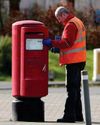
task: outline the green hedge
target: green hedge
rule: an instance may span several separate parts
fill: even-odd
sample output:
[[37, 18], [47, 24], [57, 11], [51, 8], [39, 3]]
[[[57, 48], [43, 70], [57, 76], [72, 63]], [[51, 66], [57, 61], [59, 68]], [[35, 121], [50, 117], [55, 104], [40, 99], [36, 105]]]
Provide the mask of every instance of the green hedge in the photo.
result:
[[10, 37], [6, 35], [7, 36], [0, 36], [0, 75], [3, 75], [1, 74], [6, 75], [11, 75], [11, 37]]

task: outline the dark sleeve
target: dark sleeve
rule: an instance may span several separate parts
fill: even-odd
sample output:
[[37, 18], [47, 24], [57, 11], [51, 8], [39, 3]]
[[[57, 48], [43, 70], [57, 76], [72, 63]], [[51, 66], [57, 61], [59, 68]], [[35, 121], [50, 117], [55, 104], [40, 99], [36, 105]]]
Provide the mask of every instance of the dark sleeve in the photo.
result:
[[53, 40], [52, 43], [54, 47], [57, 47], [61, 49], [64, 48], [68, 47], [67, 48], [72, 46], [74, 43], [74, 42], [76, 39], [77, 34], [78, 30], [75, 24], [73, 23], [69, 23], [69, 24], [66, 29], [65, 36], [65, 38], [58, 42], [59, 41]]

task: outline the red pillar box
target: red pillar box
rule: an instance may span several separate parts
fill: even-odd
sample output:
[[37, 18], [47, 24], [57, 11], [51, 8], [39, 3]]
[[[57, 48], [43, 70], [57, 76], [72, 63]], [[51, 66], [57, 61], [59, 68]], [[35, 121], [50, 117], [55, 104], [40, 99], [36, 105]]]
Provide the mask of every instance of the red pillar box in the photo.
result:
[[[12, 94], [16, 99], [17, 97], [17, 101], [13, 101], [13, 110], [14, 118], [15, 120], [24, 121], [42, 121], [44, 120], [43, 116], [39, 116], [42, 118], [38, 119], [37, 117], [39, 117], [35, 115], [35, 113], [38, 114], [36, 110], [34, 113], [34, 109], [39, 108], [41, 108], [37, 106], [41, 105], [42, 111], [40, 110], [42, 112], [43, 112], [43, 106], [43, 102], [41, 102], [40, 98], [47, 95], [48, 93], [48, 48], [44, 46], [43, 45], [42, 43], [43, 39], [48, 38], [48, 30], [43, 23], [36, 21], [28, 20], [24, 20], [26, 21], [21, 21], [15, 22], [12, 26]], [[24, 115], [24, 120], [22, 115], [25, 113], [24, 111], [21, 115], [21, 113], [19, 113], [19, 110], [22, 110], [18, 106], [19, 104], [23, 105], [24, 109], [26, 109], [26, 111], [26, 115], [28, 113], [27, 111], [29, 110], [33, 111], [31, 115], [29, 111], [29, 118], [28, 118]], [[29, 107], [31, 107], [31, 109], [27, 109], [26, 103], [28, 102]], [[44, 113], [39, 112], [39, 115]], [[33, 102], [33, 106], [31, 106], [32, 104]], [[17, 110], [17, 112], [14, 111]]]

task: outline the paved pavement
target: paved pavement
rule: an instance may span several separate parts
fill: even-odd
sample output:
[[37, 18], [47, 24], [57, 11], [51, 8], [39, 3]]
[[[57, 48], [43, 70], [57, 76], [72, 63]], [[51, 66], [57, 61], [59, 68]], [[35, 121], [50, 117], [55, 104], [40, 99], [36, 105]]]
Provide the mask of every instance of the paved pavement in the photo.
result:
[[[19, 122], [11, 121], [12, 115], [12, 111], [11, 106], [13, 98], [11, 95], [11, 83], [9, 82], [0, 82], [0, 125], [31, 125], [35, 124], [36, 125], [68, 125], [86, 125], [86, 123], [85, 122], [79, 123], [80, 122], [74, 123], [57, 123], [56, 120], [61, 117], [62, 117], [64, 108], [65, 99], [67, 95], [66, 94], [65, 89], [62, 85], [62, 87], [49, 87], [49, 92], [47, 96], [42, 98], [42, 99], [45, 103], [45, 122]], [[89, 88], [90, 92], [90, 97], [91, 111], [92, 125], [100, 125], [100, 86], [93, 86]], [[84, 103], [83, 90], [82, 93], [82, 97], [83, 111], [84, 117], [85, 119]]]

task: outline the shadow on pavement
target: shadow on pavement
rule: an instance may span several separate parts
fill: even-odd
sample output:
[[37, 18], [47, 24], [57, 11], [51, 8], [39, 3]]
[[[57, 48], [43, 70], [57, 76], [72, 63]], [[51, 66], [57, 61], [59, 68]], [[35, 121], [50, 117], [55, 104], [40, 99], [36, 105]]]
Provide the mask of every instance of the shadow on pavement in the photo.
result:
[[100, 125], [100, 122], [92, 122], [92, 124], [96, 124]]

